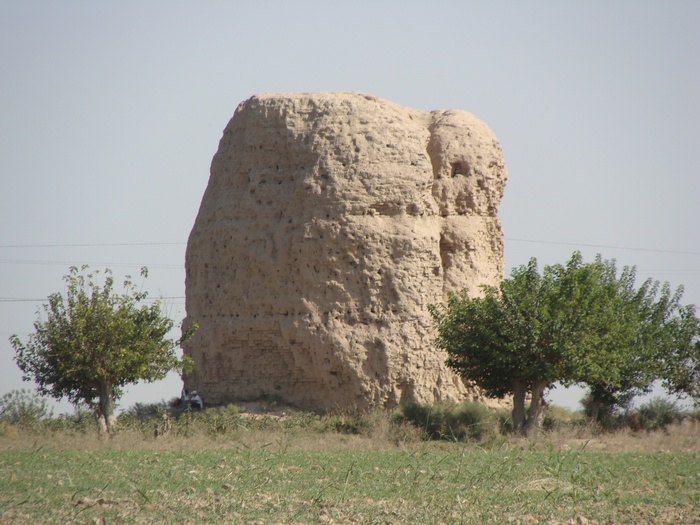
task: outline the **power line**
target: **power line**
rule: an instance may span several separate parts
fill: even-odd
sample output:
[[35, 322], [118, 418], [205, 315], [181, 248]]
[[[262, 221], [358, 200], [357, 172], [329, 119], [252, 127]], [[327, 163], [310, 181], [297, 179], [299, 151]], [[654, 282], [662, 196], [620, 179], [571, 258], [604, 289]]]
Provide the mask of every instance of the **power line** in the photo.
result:
[[[0, 244], [0, 248], [83, 248], [106, 247], [131, 246], [183, 246], [187, 244], [186, 242], [122, 242], [120, 243], [85, 243], [63, 244], [59, 243], [53, 244]], [[603, 244], [590, 244], [570, 242], [550, 241], [545, 241], [534, 239], [518, 239], [511, 237], [505, 237], [505, 241], [518, 242], [525, 242], [535, 244], [550, 244], [566, 246], [584, 246], [588, 248], [605, 248], [619, 250], [626, 250], [644, 252], [673, 253], [687, 255], [700, 255], [700, 252], [694, 252], [682, 250], [662, 250], [655, 248], [640, 248], [628, 246], [619, 246]]]
[[142, 243], [87, 243], [65, 244], [27, 244], [5, 245], [0, 245], [0, 248], [46, 248], [69, 247], [113, 247], [136, 246], [155, 246], [178, 245], [185, 245], [185, 242], [144, 242]]
[[627, 247], [611, 245], [604, 245], [566, 242], [548, 241], [524, 239], [510, 238], [506, 237], [505, 241], [542, 244], [559, 245], [600, 248], [647, 252], [666, 253], [690, 255], [700, 255], [700, 252], [669, 250], [656, 249], [632, 247]]
[[673, 275], [696, 275], [700, 274], [700, 270], [692, 270], [670, 269], [657, 269], [651, 270], [641, 269], [637, 269], [637, 274], [650, 274]]
[[[614, 245], [607, 245], [593, 244], [527, 239], [505, 237], [505, 241], [541, 244], [562, 245], [613, 249], [648, 252], [666, 253], [692, 255], [700, 255], [700, 252], [677, 250], [669, 250], [650, 248], [630, 247]], [[173, 246], [177, 245], [182, 246], [188, 244], [185, 242], [143, 242], [139, 243], [83, 243], [63, 244], [59, 243], [53, 244], [28, 244], [0, 245], [0, 249], [9, 248], [52, 248], [75, 247], [115, 247], [138, 246]]]
[[132, 267], [139, 268], [145, 266], [149, 268], [174, 269], [184, 269], [184, 265], [155, 264], [133, 263], [118, 263], [96, 262], [53, 261], [49, 260], [28, 260], [6, 259], [0, 259], [0, 264], [17, 264], [40, 265], [51, 265], [74, 266], [79, 266], [85, 264], [92, 266], [121, 267]]

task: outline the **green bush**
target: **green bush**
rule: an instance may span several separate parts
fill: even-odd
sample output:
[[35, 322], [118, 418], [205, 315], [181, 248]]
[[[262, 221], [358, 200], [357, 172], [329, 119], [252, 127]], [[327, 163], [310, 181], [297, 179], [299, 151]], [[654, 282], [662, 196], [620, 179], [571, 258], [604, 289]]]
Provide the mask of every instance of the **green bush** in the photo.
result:
[[654, 398], [640, 406], [632, 412], [637, 416], [638, 423], [642, 430], [651, 431], [665, 429], [669, 425], [683, 421], [686, 415], [684, 411], [678, 408], [674, 402], [664, 398]]
[[386, 421], [387, 414], [383, 412], [364, 412], [357, 410], [342, 410], [329, 414], [320, 417], [319, 423], [323, 431], [328, 431], [342, 434], [357, 435], [368, 435], [372, 433], [373, 429], [380, 425], [381, 421]]
[[53, 418], [47, 421], [47, 427], [53, 431], [61, 431], [78, 432], [83, 433], [95, 430], [95, 420], [93, 411], [84, 405], [80, 405], [74, 409], [73, 414], [60, 414], [57, 418]]
[[202, 412], [192, 411], [196, 421], [199, 421], [204, 428], [206, 433], [211, 436], [224, 435], [231, 433], [246, 427], [245, 421], [243, 419], [238, 408], [235, 404], [230, 404], [226, 406], [212, 409], [208, 409]]
[[0, 422], [5, 422], [25, 427], [32, 426], [51, 419], [53, 411], [48, 404], [48, 400], [26, 389], [11, 390], [0, 398]]
[[459, 440], [463, 440], [466, 438], [473, 440], [482, 440], [489, 432], [493, 427], [493, 420], [491, 416], [491, 412], [485, 405], [475, 402], [466, 402], [457, 406], [456, 410], [449, 421], [459, 433]]
[[320, 424], [321, 417], [319, 415], [312, 412], [300, 411], [291, 410], [280, 423], [283, 428], [288, 429], [312, 429], [317, 428]]
[[410, 423], [422, 430], [426, 439], [435, 440], [463, 441], [470, 440], [481, 440], [496, 427], [496, 422], [492, 412], [484, 405], [474, 402], [467, 402], [460, 404], [445, 402], [438, 402], [432, 405], [424, 405], [414, 402], [403, 404], [398, 412], [392, 416], [392, 420], [395, 424]]
[[632, 399], [631, 397], [618, 400], [614, 403], [610, 400], [601, 403], [598, 410], [597, 421], [592, 421], [594, 412], [594, 404], [592, 396], [589, 391], [580, 402], [584, 413], [588, 421], [594, 423], [600, 430], [607, 431], [614, 431], [628, 426], [628, 419], [629, 409]]

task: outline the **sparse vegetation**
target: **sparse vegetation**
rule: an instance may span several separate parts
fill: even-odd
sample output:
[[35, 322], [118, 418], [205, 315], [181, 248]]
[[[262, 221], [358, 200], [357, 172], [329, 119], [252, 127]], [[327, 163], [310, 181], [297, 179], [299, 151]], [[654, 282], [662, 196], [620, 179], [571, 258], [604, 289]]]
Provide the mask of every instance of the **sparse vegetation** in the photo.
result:
[[[168, 434], [153, 435], [152, 429], [162, 416], [157, 405], [153, 415], [124, 414], [120, 432], [109, 440], [99, 439], [93, 424], [88, 431], [65, 438], [67, 431], [38, 432], [22, 429], [0, 435], [0, 523], [124, 523], [141, 522], [190, 523], [465, 523], [621, 524], [625, 523], [698, 524], [700, 451], [697, 432], [691, 425], [671, 425], [663, 432], [612, 434], [605, 437], [630, 451], [613, 454], [602, 452], [607, 442], [579, 425], [569, 425], [541, 436], [538, 441], [504, 438], [486, 443], [420, 440], [417, 427], [380, 414], [348, 416], [319, 416], [295, 411], [280, 415], [242, 413], [232, 406], [219, 410], [180, 413]], [[442, 406], [442, 421], [473, 410], [474, 406]], [[493, 411], [479, 421], [496, 420]], [[428, 414], [441, 413], [435, 406]]]
[[[602, 435], [585, 423], [584, 415], [551, 406], [537, 441], [504, 435], [509, 413], [473, 403], [404, 406], [392, 414], [342, 412], [324, 415], [296, 411], [277, 404], [273, 413], [261, 405], [253, 413], [236, 404], [199, 411], [174, 411], [168, 403], [138, 404], [119, 415], [119, 431], [109, 440], [99, 439], [89, 410], [55, 418], [38, 417], [34, 425], [0, 424], [0, 523], [129, 523], [137, 521], [191, 523], [562, 523], [698, 523], [697, 509], [700, 504], [700, 439], [697, 419], [687, 416], [682, 425], [677, 418], [662, 429], [637, 432], [627, 429]], [[657, 402], [640, 407], [641, 413], [653, 415], [648, 421], [666, 421], [671, 406]]]
[[0, 496], [3, 512], [0, 523], [122, 523], [144, 518], [158, 522], [235, 523], [510, 523], [581, 523], [693, 523], [695, 519], [697, 459], [687, 454], [674, 457], [633, 454], [609, 455], [580, 452], [535, 452], [507, 450], [485, 454], [478, 451], [457, 450], [452, 453], [437, 450], [401, 451], [311, 451], [256, 448], [250, 450], [146, 451], [125, 452], [112, 450], [49, 452], [5, 452], [3, 470], [11, 479]]
[[647, 431], [663, 430], [667, 429], [670, 425], [677, 423], [681, 423], [690, 416], [689, 412], [679, 409], [675, 402], [662, 398], [654, 398], [639, 406], [633, 413], [638, 419], [638, 423], [640, 428]]

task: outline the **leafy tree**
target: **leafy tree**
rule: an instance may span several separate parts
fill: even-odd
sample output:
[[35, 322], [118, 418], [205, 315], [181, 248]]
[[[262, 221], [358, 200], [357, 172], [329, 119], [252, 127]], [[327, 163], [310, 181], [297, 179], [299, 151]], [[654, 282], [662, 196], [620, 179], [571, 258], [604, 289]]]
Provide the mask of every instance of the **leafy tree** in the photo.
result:
[[[465, 290], [448, 298], [447, 306], [429, 306], [438, 330], [437, 346], [447, 351], [449, 366], [493, 397], [513, 396], [513, 426], [515, 431], [526, 434], [539, 426], [542, 392], [556, 382], [589, 385], [593, 418], [597, 418], [600, 406], [624, 405], [635, 394], [648, 391], [654, 380], [662, 378], [670, 389], [696, 396], [700, 393], [700, 352], [698, 338], [700, 324], [693, 306], [680, 306], [681, 288], [672, 294], [669, 286], [648, 280], [639, 289], [635, 288], [635, 269], [626, 267], [618, 277], [614, 261], [605, 261], [599, 256], [592, 263], [585, 263], [577, 251], [565, 265], [546, 266], [540, 276], [535, 259], [513, 270], [510, 278], [502, 281], [498, 287], [482, 287], [482, 297], [470, 298]], [[525, 398], [529, 391], [531, 398], [529, 409], [525, 412]]]
[[[39, 392], [60, 399], [64, 397], [74, 404], [86, 403], [93, 409], [100, 431], [114, 432], [116, 420], [114, 412], [115, 402], [122, 394], [123, 387], [141, 380], [152, 381], [162, 379], [172, 370], [192, 368], [189, 358], [178, 359], [174, 350], [183, 342], [190, 337], [196, 328], [185, 332], [181, 339], [174, 341], [166, 338], [174, 322], [162, 314], [160, 302], [155, 300], [150, 306], [143, 303], [148, 293], [137, 289], [128, 275], [124, 283], [124, 293], [118, 294], [113, 291], [114, 281], [110, 271], [106, 270], [103, 286], [96, 283], [100, 272], [88, 273], [88, 266], [83, 266], [80, 271], [74, 266], [64, 278], [67, 286], [65, 297], [57, 292], [48, 297], [48, 305], [43, 306], [44, 315], [34, 323], [35, 333], [31, 334], [25, 346], [15, 334], [9, 339], [15, 350], [15, 360], [22, 372], [24, 380], [37, 382]], [[142, 278], [148, 277], [145, 266], [141, 271]]]
[[[448, 352], [447, 364], [467, 379], [473, 381], [491, 397], [502, 398], [513, 394], [513, 410], [512, 415], [514, 431], [526, 434], [539, 427], [544, 389], [569, 374], [570, 360], [566, 358], [566, 352], [571, 342], [570, 330], [572, 314], [570, 293], [565, 292], [549, 268], [540, 276], [534, 257], [527, 265], [513, 269], [510, 279], [503, 280], [498, 288], [486, 286], [482, 287], [483, 297], [470, 298], [464, 289], [460, 295], [449, 295], [447, 306], [428, 306], [438, 329], [437, 346]], [[525, 401], [528, 391], [531, 396], [529, 408], [525, 412]], [[574, 269], [580, 264], [580, 258], [569, 262]]]
[[666, 322], [666, 341], [671, 343], [666, 345], [669, 355], [660, 355], [659, 360], [661, 365], [660, 378], [669, 392], [690, 397], [700, 403], [700, 321], [696, 315], [695, 305], [687, 305], [673, 309], [673, 315], [670, 320]]
[[654, 367], [654, 353], [650, 344], [651, 338], [643, 335], [643, 313], [641, 305], [646, 298], [646, 285], [638, 292], [634, 290], [635, 269], [625, 267], [618, 278], [615, 261], [604, 261], [598, 255], [594, 262], [580, 266], [589, 279], [577, 282], [579, 286], [574, 305], [579, 315], [580, 324], [577, 330], [578, 341], [570, 356], [573, 361], [573, 374], [561, 380], [564, 384], [585, 383], [590, 387], [587, 411], [593, 420], [597, 420], [602, 406], [608, 411], [627, 405], [634, 395], [648, 388]]
[[585, 330], [573, 356], [576, 361], [576, 373], [564, 383], [586, 383], [590, 389], [590, 416], [594, 421], [598, 420], [600, 408], [605, 406], [608, 411], [627, 406], [634, 396], [649, 392], [656, 379], [661, 379], [670, 390], [691, 395], [698, 395], [698, 354], [694, 346], [697, 342], [700, 325], [693, 305], [683, 307], [680, 302], [683, 291], [681, 286], [672, 293], [670, 286], [648, 278], [638, 289], [635, 284], [636, 268], [626, 266], [618, 277], [614, 261], [603, 261], [599, 256], [589, 266], [596, 268], [597, 282], [589, 284], [585, 321]]

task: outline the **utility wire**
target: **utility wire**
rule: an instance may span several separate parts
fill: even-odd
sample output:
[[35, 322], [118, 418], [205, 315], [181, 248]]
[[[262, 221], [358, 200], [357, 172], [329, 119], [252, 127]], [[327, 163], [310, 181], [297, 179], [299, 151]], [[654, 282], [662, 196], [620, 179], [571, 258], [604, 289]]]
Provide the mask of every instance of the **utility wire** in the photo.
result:
[[5, 245], [0, 245], [0, 248], [45, 248], [68, 247], [113, 247], [136, 246], [155, 246], [178, 245], [185, 245], [185, 242], [144, 242], [142, 243], [88, 243], [66, 244], [27, 244]]
[[612, 245], [603, 245], [565, 242], [549, 241], [510, 238], [506, 237], [505, 241], [541, 244], [560, 245], [584, 247], [588, 247], [636, 251], [647, 252], [666, 253], [690, 255], [700, 255], [700, 252], [656, 249], [618, 246]]
[[0, 264], [16, 264], [39, 265], [53, 265], [76, 266], [80, 266], [84, 264], [91, 266], [122, 267], [135, 267], [139, 268], [145, 266], [149, 268], [174, 269], [184, 269], [184, 264], [180, 265], [157, 264], [131, 263], [117, 263], [95, 262], [80, 262], [62, 261], [40, 260], [28, 260], [6, 259], [0, 259]]
[[[504, 237], [506, 241], [540, 244], [575, 246], [614, 249], [634, 251], [695, 255], [700, 255], [700, 252], [690, 251], [657, 249], [649, 248], [629, 247], [613, 245], [606, 245], [566, 242]], [[186, 242], [144, 242], [140, 243], [86, 243], [64, 244], [30, 244], [0, 245], [0, 249], [19, 248], [52, 248], [75, 247], [115, 247], [138, 246], [165, 246], [186, 245]]]

